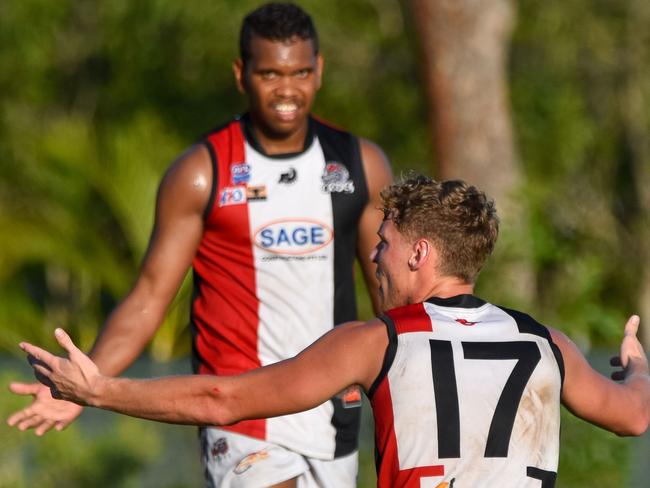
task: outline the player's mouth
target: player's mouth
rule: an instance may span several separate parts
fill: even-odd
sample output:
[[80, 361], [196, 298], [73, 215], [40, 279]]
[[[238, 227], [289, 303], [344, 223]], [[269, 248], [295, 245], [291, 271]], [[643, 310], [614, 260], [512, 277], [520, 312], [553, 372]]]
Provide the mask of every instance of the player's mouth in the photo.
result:
[[279, 119], [286, 122], [292, 121], [296, 119], [298, 115], [298, 111], [299, 107], [295, 102], [280, 102], [272, 105], [272, 109], [276, 114]]

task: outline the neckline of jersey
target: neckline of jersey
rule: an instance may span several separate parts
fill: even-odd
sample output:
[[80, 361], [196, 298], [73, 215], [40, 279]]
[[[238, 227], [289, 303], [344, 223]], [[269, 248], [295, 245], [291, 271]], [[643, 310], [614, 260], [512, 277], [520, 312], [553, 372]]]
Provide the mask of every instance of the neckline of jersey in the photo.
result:
[[430, 297], [425, 301], [434, 305], [445, 307], [466, 308], [478, 308], [488, 303], [482, 299], [470, 294], [463, 294], [445, 298], [435, 297]]
[[247, 112], [240, 116], [239, 118], [243, 133], [246, 140], [251, 147], [258, 152], [268, 158], [280, 160], [294, 158], [303, 154], [311, 147], [314, 139], [314, 121], [310, 115], [308, 118], [308, 126], [302, 150], [297, 152], [273, 154], [268, 154], [261, 145], [256, 137], [252, 128], [252, 121], [248, 112]]

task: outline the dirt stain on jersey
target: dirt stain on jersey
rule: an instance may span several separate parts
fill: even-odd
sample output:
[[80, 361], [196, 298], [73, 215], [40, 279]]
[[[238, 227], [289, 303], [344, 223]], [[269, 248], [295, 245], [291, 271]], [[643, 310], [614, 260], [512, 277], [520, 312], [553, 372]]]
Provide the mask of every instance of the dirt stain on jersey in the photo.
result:
[[518, 430], [516, 434], [518, 449], [523, 449], [530, 453], [532, 462], [541, 462], [544, 457], [544, 452], [549, 440], [549, 434], [553, 432], [555, 428], [550, 424], [555, 424], [554, 415], [556, 408], [555, 404], [558, 400], [552, 384], [547, 383], [543, 385], [536, 385], [535, 389], [527, 388], [521, 398], [517, 418]]

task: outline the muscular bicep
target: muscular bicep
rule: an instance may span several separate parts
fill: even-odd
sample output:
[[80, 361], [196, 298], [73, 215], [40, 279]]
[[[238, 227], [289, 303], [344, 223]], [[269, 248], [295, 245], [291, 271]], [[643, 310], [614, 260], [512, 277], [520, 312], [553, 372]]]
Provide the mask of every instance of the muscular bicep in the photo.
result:
[[144, 292], [165, 306], [171, 301], [191, 264], [203, 232], [203, 215], [210, 196], [212, 175], [207, 150], [202, 146], [196, 146], [171, 166], [161, 182], [157, 196], [155, 221], [147, 251], [144, 258], [136, 287], [142, 287]]
[[303, 411], [317, 406], [326, 401], [350, 385], [359, 384], [367, 390], [378, 375], [382, 364], [388, 340], [384, 324], [376, 320], [368, 323], [354, 322], [337, 327], [295, 357], [239, 376], [230, 378], [227, 397], [231, 399], [227, 410], [236, 418], [262, 418]]
[[367, 288], [371, 297], [375, 313], [379, 313], [377, 293], [378, 285], [375, 278], [375, 268], [371, 260], [370, 255], [378, 240], [377, 232], [383, 218], [381, 210], [380, 191], [391, 184], [393, 179], [391, 168], [386, 156], [379, 147], [367, 140], [361, 140], [361, 150], [368, 190], [368, 201], [364, 209], [358, 224], [358, 239], [357, 256], [363, 272]]

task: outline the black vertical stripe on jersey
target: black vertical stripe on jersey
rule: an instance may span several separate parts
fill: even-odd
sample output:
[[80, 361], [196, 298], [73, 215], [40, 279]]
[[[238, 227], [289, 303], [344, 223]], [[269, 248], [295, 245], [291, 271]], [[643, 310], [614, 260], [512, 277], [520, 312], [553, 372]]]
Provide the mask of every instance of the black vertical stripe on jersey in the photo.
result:
[[564, 361], [559, 347], [553, 342], [550, 332], [547, 327], [539, 323], [529, 315], [519, 311], [502, 307], [497, 307], [514, 319], [520, 333], [529, 333], [543, 338], [547, 340], [554, 355], [560, 373], [561, 381], [561, 389], [563, 388], [565, 373]]
[[371, 400], [380, 384], [385, 378], [393, 363], [397, 349], [397, 334], [395, 325], [393, 321], [389, 316], [384, 314], [379, 317], [385, 324], [389, 341], [385, 353], [381, 370], [369, 389], [367, 396]]
[[195, 321], [194, 314], [194, 305], [195, 301], [200, 294], [201, 279], [194, 269], [193, 271], [193, 287], [190, 310], [190, 321], [191, 345], [192, 345], [191, 352], [191, 363], [194, 374], [198, 374], [200, 365], [205, 363], [205, 359], [201, 357], [196, 344], [198, 335], [198, 328]]
[[325, 163], [336, 162], [345, 166], [354, 185], [354, 193], [334, 192], [330, 193], [332, 204], [334, 231], [334, 278], [335, 284], [334, 311], [334, 324], [340, 324], [347, 321], [356, 319], [356, 302], [353, 267], [356, 255], [358, 236], [358, 223], [362, 213], [368, 201], [368, 191], [360, 151], [360, 147], [358, 139], [350, 134], [330, 127], [313, 119], [315, 134], [318, 138], [323, 151]]
[[[372, 400], [377, 389], [383, 380], [384, 381], [394, 361], [397, 350], [398, 341], [396, 327], [393, 321], [389, 316], [384, 314], [379, 317], [385, 324], [389, 341], [385, 353], [381, 370], [369, 389], [367, 395], [370, 400]], [[379, 474], [383, 458], [381, 451], [379, 449], [377, 440], [375, 440], [375, 464], [377, 475]]]
[[438, 433], [438, 459], [460, 458], [460, 424], [457, 385], [452, 346], [450, 341], [434, 340], [429, 340], [431, 351], [431, 358]]
[[554, 488], [556, 483], [557, 473], [530, 466], [527, 466], [527, 477], [535, 479], [542, 481], [541, 488]]
[[561, 352], [558, 346], [552, 341], [550, 341], [550, 346], [556, 360], [560, 373], [561, 378], [560, 395], [561, 396], [563, 389], [565, 375], [565, 371], [563, 357]]
[[374, 455], [375, 461], [375, 468], [377, 477], [378, 477], [381, 469], [381, 465], [383, 460], [383, 457], [381, 451], [380, 451], [378, 446], [377, 439], [375, 439]]
[[[354, 193], [331, 192], [330, 196], [332, 203], [334, 235], [334, 300], [333, 323], [337, 325], [357, 318], [355, 285], [353, 269], [358, 239], [357, 229], [360, 216], [368, 201], [368, 192], [361, 157], [358, 139], [346, 132], [333, 128], [314, 119], [310, 119], [310, 125], [314, 130], [314, 134], [318, 139], [323, 151], [324, 163], [336, 162], [345, 166], [354, 184]], [[360, 424], [360, 407], [344, 409], [340, 398], [333, 398], [334, 411], [332, 423], [336, 430], [335, 458], [349, 454], [357, 449]]]

